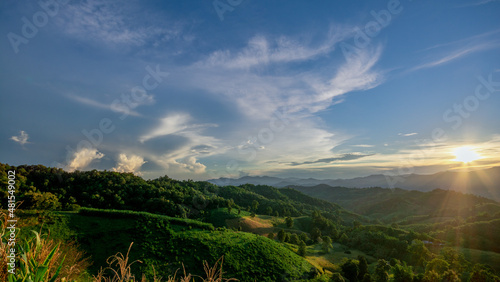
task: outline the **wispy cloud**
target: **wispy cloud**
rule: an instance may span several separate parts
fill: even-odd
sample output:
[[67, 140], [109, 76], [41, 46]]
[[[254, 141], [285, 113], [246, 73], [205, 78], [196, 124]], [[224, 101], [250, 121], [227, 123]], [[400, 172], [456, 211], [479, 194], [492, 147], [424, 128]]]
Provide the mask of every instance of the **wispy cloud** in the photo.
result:
[[20, 134], [17, 136], [12, 136], [10, 139], [22, 145], [22, 146], [28, 143], [29, 135], [24, 131], [20, 131]]
[[477, 1], [472, 1], [472, 2], [457, 6], [459, 8], [475, 6], [479, 6], [487, 4], [494, 2], [499, 2], [499, 0], [478, 0], [480, 1], [475, 0]]
[[416, 135], [419, 134], [414, 132], [412, 133], [398, 133], [399, 136], [407, 137]]
[[364, 144], [359, 144], [355, 145], [350, 145], [353, 147], [367, 148], [371, 148], [375, 146], [374, 145]]
[[109, 104], [107, 104], [88, 98], [75, 95], [67, 95], [67, 97], [75, 101], [84, 105], [90, 106], [95, 108], [102, 109], [125, 114], [138, 117], [141, 117], [142, 115], [136, 111], [134, 109], [142, 105], [151, 105], [155, 103], [154, 95], [145, 94], [143, 100], [142, 98], [140, 102], [134, 101], [130, 103], [125, 104], [118, 100], [118, 106], [113, 106], [113, 102]]
[[426, 52], [430, 51], [443, 53], [443, 54], [432, 59], [428, 59], [427, 62], [418, 65], [408, 70], [408, 72], [414, 71], [422, 69], [435, 67], [449, 63], [471, 54], [482, 51], [498, 48], [500, 47], [500, 41], [497, 36], [500, 31], [499, 29], [455, 41], [434, 45], [421, 51]]
[[73, 171], [86, 168], [93, 160], [100, 159], [104, 157], [104, 154], [98, 151], [97, 149], [93, 148], [82, 148], [82, 149], [74, 153], [72, 159], [66, 167], [66, 170], [71, 171]]
[[335, 44], [343, 40], [348, 36], [349, 32], [346, 30], [341, 31], [337, 29], [332, 28], [328, 34], [326, 40], [318, 46], [308, 46], [303, 43], [286, 36], [281, 36], [276, 39], [271, 41], [261, 35], [255, 36], [249, 40], [248, 45], [241, 50], [234, 52], [227, 50], [221, 50], [213, 52], [206, 60], [197, 63], [198, 66], [209, 67], [222, 67], [232, 69], [246, 69], [259, 66], [272, 64], [298, 62], [313, 59], [319, 56], [327, 54], [334, 50]]
[[371, 154], [351, 153], [346, 153], [348, 154], [344, 154], [337, 157], [323, 158], [313, 161], [306, 161], [301, 163], [293, 162], [289, 165], [295, 166], [308, 164], [325, 163], [330, 163], [340, 161], [348, 161], [355, 160], [366, 157], [374, 155], [375, 154]]
[[[216, 95], [221, 95], [234, 102], [247, 117], [255, 119], [268, 119], [277, 108], [285, 107], [291, 112], [303, 112], [314, 113], [325, 109], [332, 105], [341, 101], [340, 96], [349, 92], [370, 89], [380, 84], [383, 80], [383, 73], [375, 69], [376, 64], [381, 57], [383, 46], [374, 44], [373, 48], [360, 49], [359, 53], [351, 57], [346, 61], [341, 56], [341, 64], [337, 61], [326, 67], [315, 68], [307, 67], [298, 72], [296, 67], [292, 67], [288, 64], [306, 60], [308, 64], [319, 63], [323, 55], [333, 56], [334, 49], [336, 43], [346, 38], [351, 28], [328, 33], [325, 43], [316, 48], [298, 43], [300, 41], [287, 38], [273, 42], [262, 36], [256, 36], [250, 40], [247, 46], [238, 51], [219, 50], [212, 53], [208, 58], [198, 62], [183, 71], [183, 79], [189, 87], [194, 87], [208, 91]], [[334, 57], [338, 60], [341, 54], [339, 50]]]
[[212, 127], [218, 126], [214, 124], [197, 124], [191, 123], [192, 118], [189, 114], [185, 113], [176, 113], [174, 114], [170, 114], [164, 118], [160, 119], [160, 124], [156, 127], [145, 134], [139, 138], [139, 142], [144, 142], [151, 139], [156, 137], [168, 135], [173, 134], [185, 136], [190, 136], [194, 132], [201, 128]]
[[221, 154], [227, 149], [221, 146], [221, 141], [213, 137], [202, 134], [202, 131], [209, 128], [218, 126], [214, 124], [202, 124], [194, 123], [192, 117], [186, 113], [179, 112], [170, 114], [159, 120], [157, 125], [141, 136], [139, 138], [139, 142], [143, 143], [147, 147], [151, 143], [163, 138], [182, 138], [182, 141], [167, 151], [161, 152], [146, 152], [148, 159], [165, 168], [169, 175], [175, 175], [181, 177], [189, 177], [189, 173], [200, 174], [205, 172], [206, 166], [199, 162], [199, 158], [207, 157], [216, 154]]
[[117, 163], [116, 167], [112, 168], [113, 171], [120, 172], [131, 172], [138, 175], [141, 175], [140, 171], [139, 171], [141, 167], [147, 161], [144, 161], [143, 157], [136, 155], [132, 155], [134, 154], [127, 156], [126, 154], [122, 153], [120, 154], [119, 154]]
[[426, 63], [414, 67], [409, 71], [413, 71], [421, 69], [434, 67], [442, 65], [458, 59], [472, 53], [495, 48], [500, 47], [500, 42], [495, 42], [493, 43], [489, 43], [468, 47], [458, 50], [453, 51], [449, 54], [442, 57]]

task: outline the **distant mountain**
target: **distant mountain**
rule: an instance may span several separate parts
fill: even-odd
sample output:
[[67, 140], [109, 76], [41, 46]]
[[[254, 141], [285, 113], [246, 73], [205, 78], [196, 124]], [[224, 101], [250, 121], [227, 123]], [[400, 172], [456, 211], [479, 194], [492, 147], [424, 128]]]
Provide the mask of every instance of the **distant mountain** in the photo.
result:
[[246, 176], [238, 179], [224, 178], [210, 180], [208, 181], [220, 186], [231, 185], [239, 186], [246, 183], [260, 185], [267, 185], [276, 187], [301, 186], [309, 187], [324, 184], [335, 187], [360, 188], [374, 187], [389, 188], [399, 188], [407, 190], [430, 191], [437, 189], [450, 190], [482, 196], [499, 201], [500, 199], [500, 167], [494, 167], [488, 169], [465, 172], [456, 172], [448, 171], [427, 175], [412, 174], [393, 177], [389, 177], [381, 174], [349, 179], [325, 179], [323, 180], [310, 178], [306, 179], [292, 178], [283, 178], [264, 176]]

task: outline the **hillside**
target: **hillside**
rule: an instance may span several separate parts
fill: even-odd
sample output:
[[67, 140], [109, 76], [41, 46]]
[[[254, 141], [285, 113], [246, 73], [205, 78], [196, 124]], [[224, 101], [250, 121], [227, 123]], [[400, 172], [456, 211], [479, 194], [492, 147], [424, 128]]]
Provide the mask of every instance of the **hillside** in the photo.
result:
[[[94, 170], [68, 172], [38, 165], [17, 167], [0, 164], [0, 181], [7, 182], [7, 170], [16, 170], [15, 193], [16, 199], [21, 205], [17, 210], [19, 218], [19, 241], [33, 236], [32, 230], [60, 241], [65, 247], [74, 246], [86, 251], [91, 266], [84, 269], [88, 277], [96, 274], [101, 267], [105, 267], [109, 257], [118, 252], [124, 253], [133, 241], [129, 261], [140, 260], [131, 267], [137, 278], [144, 274], [150, 281], [155, 276], [169, 277], [184, 266], [192, 275], [202, 275], [204, 262], [212, 266], [223, 257], [225, 277], [248, 281], [278, 281], [282, 280], [325, 281], [338, 276], [353, 279], [351, 270], [355, 268], [373, 279], [377, 277], [377, 268], [383, 267], [388, 275], [399, 275], [400, 268], [411, 266], [413, 275], [430, 275], [425, 267], [435, 259], [449, 260], [450, 270], [457, 274], [480, 273], [493, 277], [500, 268], [494, 255], [484, 253], [492, 259], [491, 268], [476, 263], [484, 263], [483, 251], [497, 251], [498, 233], [498, 203], [488, 199], [451, 191], [439, 190], [424, 192], [377, 188], [355, 189], [327, 186], [283, 188], [250, 184], [219, 186], [203, 181], [179, 181], [166, 176], [151, 180], [145, 180], [133, 174]], [[2, 185], [0, 192], [6, 196], [14, 193]], [[463, 267], [453, 264], [457, 257], [463, 262]], [[6, 234], [6, 221], [2, 221], [2, 234]], [[70, 270], [75, 265], [67, 265]]]
[[[257, 279], [261, 281], [275, 281], [284, 273], [288, 273], [292, 277], [304, 277], [313, 278], [315, 274], [314, 268], [305, 260], [279, 243], [264, 237], [242, 232], [236, 232], [229, 230], [216, 230], [209, 224], [199, 222], [144, 213], [90, 209], [83, 209], [78, 213], [59, 213], [51, 216], [49, 226], [43, 227], [53, 230], [77, 240], [94, 262], [91, 271], [96, 273], [101, 265], [106, 265], [106, 259], [118, 250], [125, 251], [131, 242], [135, 242], [130, 253], [130, 259], [144, 261], [133, 266], [134, 273], [145, 273], [150, 280], [154, 274], [158, 277], [165, 277], [184, 267], [191, 273], [197, 275], [202, 275], [203, 270], [199, 268], [205, 260], [212, 266], [219, 258], [223, 257], [224, 269], [227, 276], [237, 278], [241, 281], [253, 281]], [[36, 225], [23, 228], [27, 234], [29, 229], [37, 229]], [[26, 215], [22, 218], [28, 222], [31, 217], [36, 215]]]
[[409, 191], [401, 189], [369, 188], [356, 189], [341, 187], [333, 187], [326, 185], [320, 185], [312, 187], [307, 187], [291, 186], [292, 188], [308, 195], [335, 203], [347, 209], [357, 213], [375, 218], [389, 220], [401, 220], [409, 216], [428, 215], [446, 217], [454, 217], [456, 216], [467, 217], [476, 215], [482, 211], [480, 207], [488, 206], [490, 215], [494, 215], [500, 211], [500, 204], [495, 201], [481, 197], [459, 193], [454, 191], [448, 191], [437, 189], [429, 192], [413, 191]]

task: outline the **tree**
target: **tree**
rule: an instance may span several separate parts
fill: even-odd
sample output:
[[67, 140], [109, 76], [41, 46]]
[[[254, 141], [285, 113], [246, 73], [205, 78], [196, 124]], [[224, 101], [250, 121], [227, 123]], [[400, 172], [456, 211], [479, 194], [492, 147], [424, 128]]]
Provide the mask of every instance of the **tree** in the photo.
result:
[[337, 273], [333, 273], [331, 278], [330, 281], [337, 282], [345, 282], [345, 279], [344, 278], [340, 273], [336, 272]]
[[287, 217], [285, 221], [286, 221], [286, 225], [288, 228], [292, 228], [294, 224], [294, 222], [292, 218], [291, 217]]
[[394, 279], [395, 282], [401, 282], [412, 281], [414, 276], [411, 265], [410, 267], [409, 267], [405, 265], [407, 264], [403, 265], [398, 264], [393, 267]]
[[409, 252], [414, 263], [419, 266], [423, 266], [426, 261], [430, 258], [431, 258], [431, 254], [429, 250], [427, 249], [422, 241], [418, 240], [414, 240], [410, 246], [408, 248], [408, 252]]
[[365, 282], [372, 282], [372, 278], [370, 274], [369, 273], [365, 273], [362, 280], [360, 281]]
[[24, 195], [24, 200], [29, 208], [33, 209], [42, 210], [55, 210], [60, 209], [61, 205], [57, 196], [52, 193], [48, 192], [34, 192], [30, 191]]
[[353, 224], [354, 228], [358, 228], [362, 225], [361, 224], [359, 221], [355, 220], [354, 219]]
[[455, 271], [451, 269], [450, 269], [443, 273], [442, 277], [441, 275], [442, 281], [449, 282], [460, 282], [461, 280]]
[[443, 273], [449, 269], [449, 263], [442, 259], [438, 258], [435, 258], [433, 259], [427, 263], [425, 270], [425, 272], [434, 271], [435, 271], [438, 273]]
[[323, 236], [322, 239], [323, 241], [322, 248], [325, 253], [328, 253], [333, 246], [332, 245], [332, 241], [330, 237], [328, 236]]
[[279, 217], [280, 215], [278, 211], [275, 211], [274, 215], [275, 217]]
[[272, 214], [273, 210], [271, 206], [268, 206], [266, 210], [266, 212], [270, 217]]
[[[428, 282], [437, 282], [441, 281], [439, 275], [440, 274], [433, 270], [430, 271], [425, 273], [423, 280], [423, 281]], [[482, 280], [480, 281], [484, 281], [486, 280]], [[472, 281], [471, 279], [470, 281]]]
[[389, 280], [389, 276], [388, 272], [390, 269], [391, 268], [389, 263], [385, 260], [383, 259], [379, 259], [375, 270], [376, 281], [387, 281]]
[[342, 273], [343, 271], [343, 276], [352, 282], [357, 281], [358, 281], [357, 276], [358, 278], [359, 270], [358, 265], [355, 260], [349, 259], [341, 265]]
[[252, 212], [250, 216], [253, 218], [256, 216], [255, 212]]
[[444, 260], [450, 264], [450, 269], [452, 269], [457, 273], [461, 273], [467, 267], [468, 263], [465, 258], [463, 254], [454, 249], [450, 247], [446, 247], [442, 249], [441, 248], [440, 255]]
[[299, 236], [300, 240], [303, 240], [301, 241], [307, 242], [309, 239], [308, 235], [305, 233], [301, 233]]
[[312, 229], [310, 233], [311, 237], [311, 238], [313, 241], [317, 241], [321, 236], [321, 231], [319, 230], [320, 229], [316, 227]]
[[291, 239], [291, 234], [289, 232], [285, 232], [284, 239], [283, 243], [284, 242], [290, 243]]
[[278, 240], [282, 242], [286, 241], [285, 240], [286, 234], [285, 236], [285, 231], [283, 229], [279, 229], [281, 230], [279, 231], [277, 237], [278, 235]]
[[494, 273], [494, 271], [490, 266], [481, 264], [475, 264], [472, 271], [469, 281], [473, 282], [486, 281], [500, 281], [500, 277], [496, 276]]
[[359, 267], [359, 273], [358, 277], [360, 280], [364, 278], [365, 274], [369, 273], [368, 272], [368, 265], [367, 261], [365, 257], [361, 255], [358, 255]]
[[298, 254], [303, 257], [306, 255], [306, 246], [305, 242], [301, 240], [299, 243]]
[[259, 206], [259, 202], [257, 200], [253, 200], [252, 203], [252, 207], [253, 211], [257, 212], [258, 206]]
[[349, 242], [349, 240], [346, 234], [344, 233], [340, 236], [339, 241], [343, 244], [345, 244]]
[[291, 234], [290, 239], [290, 243], [296, 245], [298, 245], [300, 241], [299, 237], [298, 235], [294, 233], [295, 234]]
[[272, 240], [274, 240], [275, 235], [273, 234], [275, 233], [270, 232], [272, 233], [269, 233], [267, 237]]
[[235, 204], [233, 199], [232, 198], [228, 200], [227, 201], [227, 209], [229, 214], [231, 213], [232, 209]]

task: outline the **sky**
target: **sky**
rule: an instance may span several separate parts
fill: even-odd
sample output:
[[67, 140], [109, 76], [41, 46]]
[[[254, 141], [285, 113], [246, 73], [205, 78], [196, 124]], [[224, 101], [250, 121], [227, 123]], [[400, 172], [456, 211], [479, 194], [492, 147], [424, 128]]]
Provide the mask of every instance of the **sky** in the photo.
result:
[[222, 177], [271, 176], [327, 179], [359, 177], [374, 174], [398, 175], [412, 173], [428, 174], [446, 170], [489, 168], [500, 164], [500, 0], [400, 1], [255, 1], [246, 0], [174, 1], [43, 0], [39, 1], [7, 0], [0, 3], [0, 115], [0, 162], [12, 165], [37, 164], [74, 171], [92, 169], [134, 173], [147, 179], [165, 175], [177, 179], [205, 180]]

